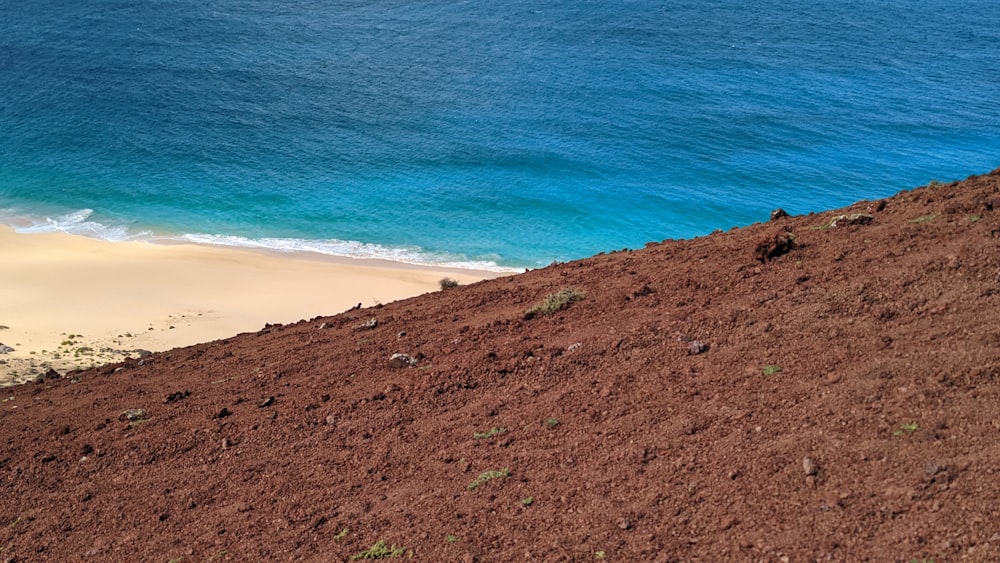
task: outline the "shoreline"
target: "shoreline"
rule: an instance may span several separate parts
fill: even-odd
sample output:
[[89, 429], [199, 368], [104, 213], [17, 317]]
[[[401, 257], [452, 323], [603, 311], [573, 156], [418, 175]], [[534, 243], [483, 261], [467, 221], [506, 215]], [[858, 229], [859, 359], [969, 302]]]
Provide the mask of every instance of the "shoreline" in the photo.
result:
[[18, 233], [11, 226], [0, 225], [0, 246], [5, 266], [0, 287], [0, 343], [14, 350], [0, 354], [0, 387], [32, 380], [52, 368], [61, 373], [117, 362], [145, 351], [156, 352], [221, 339], [261, 329], [265, 324], [286, 324], [313, 317], [337, 314], [358, 305], [369, 306], [440, 290], [439, 281], [446, 276], [464, 284], [507, 275], [503, 273], [339, 257], [303, 252], [283, 252], [172, 241], [168, 244], [135, 241], [111, 242], [64, 233]]

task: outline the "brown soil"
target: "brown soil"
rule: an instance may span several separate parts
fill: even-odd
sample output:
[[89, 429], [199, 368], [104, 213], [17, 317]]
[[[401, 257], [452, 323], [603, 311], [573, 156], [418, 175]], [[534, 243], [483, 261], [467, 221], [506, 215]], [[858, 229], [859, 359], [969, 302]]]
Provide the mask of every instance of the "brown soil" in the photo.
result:
[[[684, 561], [1000, 561], [1000, 170], [965, 182], [926, 187], [834, 212], [787, 218], [693, 240], [664, 242], [368, 308], [264, 330], [0, 391], [0, 476], [0, 560], [194, 561], [347, 560], [382, 542], [405, 557], [426, 561]], [[584, 295], [558, 313], [525, 318], [527, 310], [565, 287]]]

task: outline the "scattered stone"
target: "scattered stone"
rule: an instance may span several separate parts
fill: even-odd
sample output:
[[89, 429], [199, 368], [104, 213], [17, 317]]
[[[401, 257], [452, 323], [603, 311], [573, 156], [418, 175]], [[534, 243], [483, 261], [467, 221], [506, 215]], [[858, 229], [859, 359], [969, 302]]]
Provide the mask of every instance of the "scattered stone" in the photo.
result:
[[333, 328], [333, 325], [330, 323], [324, 322], [320, 324], [318, 328], [322, 330]]
[[802, 466], [804, 471], [807, 476], [812, 476], [818, 474], [818, 466], [815, 461], [811, 458], [805, 457], [802, 462]]
[[388, 362], [389, 367], [396, 369], [407, 367], [412, 367], [418, 365], [418, 360], [406, 354], [400, 353], [395, 353], [390, 358]]
[[871, 224], [873, 220], [873, 216], [869, 214], [865, 214], [857, 213], [858, 214], [844, 215], [840, 215], [836, 217], [831, 221], [830, 226], [834, 228], [855, 225], [867, 225]]
[[223, 407], [213, 418], [220, 419], [230, 416], [233, 413], [227, 408]]
[[269, 396], [261, 402], [258, 406], [260, 408], [264, 408], [273, 405], [275, 401], [276, 400], [274, 396]]
[[694, 340], [689, 343], [688, 348], [688, 355], [696, 355], [701, 354], [709, 350], [709, 345], [706, 343], [699, 340]]
[[842, 380], [842, 376], [839, 372], [831, 372], [826, 376], [826, 380], [828, 384], [835, 384]]
[[372, 318], [353, 327], [353, 331], [361, 331], [374, 329], [378, 326], [378, 322], [377, 318], [373, 317]]
[[10, 353], [15, 351], [16, 350], [11, 347], [0, 343], [0, 354], [5, 354]]
[[781, 208], [777, 208], [771, 212], [770, 217], [770, 221], [775, 221], [784, 218], [789, 217], [789, 214]]

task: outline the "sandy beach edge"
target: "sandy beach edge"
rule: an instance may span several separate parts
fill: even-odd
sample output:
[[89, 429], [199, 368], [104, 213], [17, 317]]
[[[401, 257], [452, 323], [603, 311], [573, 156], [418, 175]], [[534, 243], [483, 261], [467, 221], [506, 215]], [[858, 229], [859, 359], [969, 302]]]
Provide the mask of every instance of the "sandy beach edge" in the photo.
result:
[[393, 262], [184, 243], [110, 242], [62, 233], [23, 234], [0, 224], [0, 255], [4, 264], [0, 284], [0, 387], [32, 380], [52, 369], [58, 373], [116, 362], [127, 357], [211, 341], [261, 329], [267, 323], [286, 323], [341, 312], [357, 305], [372, 306], [439, 290], [441, 278], [447, 277], [464, 284], [507, 274], [494, 272], [420, 266]]

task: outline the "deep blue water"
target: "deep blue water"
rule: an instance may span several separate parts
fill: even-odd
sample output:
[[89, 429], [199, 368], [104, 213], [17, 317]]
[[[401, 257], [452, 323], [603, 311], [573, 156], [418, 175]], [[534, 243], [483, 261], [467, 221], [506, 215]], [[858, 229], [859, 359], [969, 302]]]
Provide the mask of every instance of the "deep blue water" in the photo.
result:
[[956, 179], [1000, 167], [1000, 10], [992, 0], [840, 0], [794, 3], [777, 0], [598, 1], [188, 0], [0, 0], [0, 220], [26, 231], [59, 229], [113, 240], [166, 237], [415, 261], [513, 268], [532, 267], [668, 238], [686, 238], [763, 219], [777, 206], [797, 214], [879, 197], [931, 181]]

